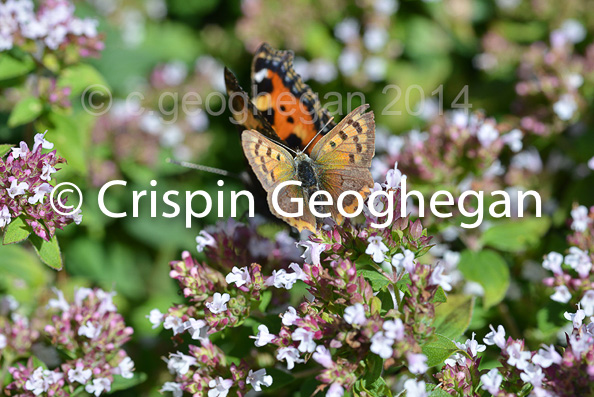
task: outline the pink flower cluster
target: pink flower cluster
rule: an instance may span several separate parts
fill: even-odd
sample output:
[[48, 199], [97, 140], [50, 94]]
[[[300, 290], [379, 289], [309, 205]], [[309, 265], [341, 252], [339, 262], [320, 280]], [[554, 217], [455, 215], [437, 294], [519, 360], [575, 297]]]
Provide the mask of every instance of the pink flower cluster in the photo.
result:
[[89, 18], [81, 19], [74, 16], [74, 7], [69, 0], [44, 0], [37, 11], [34, 10], [34, 3], [30, 0], [8, 0], [0, 4], [0, 51], [10, 50], [15, 46], [27, 47], [30, 42], [53, 51], [63, 49], [71, 45], [77, 48], [79, 53], [83, 58], [95, 55], [105, 47], [97, 31], [97, 21]]
[[[97, 397], [110, 391], [113, 383], [118, 377], [129, 379], [133, 377], [134, 363], [123, 349], [123, 345], [129, 340], [133, 330], [125, 325], [123, 318], [117, 311], [112, 299], [115, 294], [106, 292], [100, 289], [79, 288], [74, 293], [73, 301], [67, 301], [61, 290], [53, 289], [58, 298], [50, 299], [45, 310], [37, 311], [30, 320], [16, 313], [17, 305], [6, 304], [11, 312], [0, 312], [0, 358], [20, 361], [7, 368], [14, 381], [6, 387], [7, 395], [21, 396], [25, 397], [42, 395], [57, 396], [70, 396], [82, 390]], [[20, 362], [35, 351], [32, 344], [43, 344], [46, 339], [50, 344], [45, 350], [45, 354], [36, 354], [39, 359], [45, 360], [42, 365], [30, 358], [25, 363]], [[62, 362], [58, 357], [68, 357]]]
[[[590, 254], [593, 233], [594, 211], [582, 206], [575, 206], [572, 212], [571, 228], [575, 232], [567, 238], [572, 245], [565, 256], [557, 252], [552, 252], [546, 255], [542, 266], [553, 273], [553, 277], [545, 278], [544, 284], [555, 289], [550, 299], [564, 304], [574, 301], [577, 305], [576, 312], [564, 312], [564, 318], [572, 323], [560, 336], [561, 342], [567, 346], [559, 350], [553, 345], [544, 345], [536, 351], [528, 349], [524, 340], [507, 338], [505, 329], [500, 324], [496, 329], [490, 325], [491, 331], [483, 340], [485, 345], [480, 344], [472, 338], [463, 344], [457, 343], [460, 351], [445, 361], [445, 367], [435, 376], [440, 382], [444, 390], [453, 395], [470, 395], [479, 386], [494, 396], [509, 397], [530, 392], [530, 396], [547, 397], [573, 395], [589, 395], [593, 393], [594, 377], [594, 285], [591, 279], [592, 261]], [[486, 350], [486, 345], [492, 345], [502, 349], [498, 355], [501, 366], [493, 369], [479, 371], [482, 353]]]
[[[67, 225], [73, 222], [79, 224], [83, 218], [80, 212], [66, 216], [57, 213], [52, 207], [49, 196], [53, 188], [52, 182], [52, 174], [58, 170], [55, 166], [66, 161], [58, 156], [55, 150], [44, 154], [42, 149], [53, 149], [53, 144], [45, 139], [45, 133], [35, 135], [35, 142], [31, 150], [24, 141], [17, 147], [12, 149], [6, 160], [0, 158], [0, 228], [6, 228], [15, 218], [20, 217], [30, 226], [36, 235], [46, 240], [51, 239], [55, 233], [56, 229], [62, 229]], [[65, 201], [61, 203], [54, 199], [54, 205], [58, 208], [65, 205]]]
[[527, 132], [545, 136], [563, 132], [584, 110], [591, 94], [582, 90], [590, 80], [594, 66], [594, 46], [588, 44], [583, 52], [577, 48], [586, 36], [586, 29], [578, 20], [568, 19], [550, 33], [548, 42], [540, 41], [526, 45], [522, 43], [516, 43], [502, 36], [499, 32], [490, 31], [482, 39], [485, 52], [479, 56], [479, 60], [489, 60], [485, 62], [478, 62], [478, 67], [494, 73], [511, 65], [517, 67], [518, 81], [515, 86], [518, 98], [512, 105], [519, 118], [518, 122], [520, 127]]
[[[386, 173], [392, 165], [397, 164], [402, 172], [412, 178], [428, 183], [450, 184], [461, 191], [475, 180], [483, 180], [483, 191], [495, 188], [493, 181], [506, 171], [498, 159], [506, 145], [514, 152], [519, 152], [523, 147], [523, 133], [517, 129], [512, 129], [505, 124], [498, 124], [494, 119], [486, 117], [483, 112], [466, 113], [465, 111], [457, 110], [435, 118], [428, 127], [427, 132], [413, 130], [403, 136], [389, 136], [386, 143], [387, 152], [384, 156], [375, 158], [373, 168], [376, 179]], [[460, 167], [461, 160], [468, 163], [468, 167]]]
[[[541, 397], [591, 395], [593, 391], [594, 371], [594, 316], [587, 322], [584, 310], [578, 309], [576, 313], [566, 313], [566, 318], [572, 322], [571, 330], [566, 336], [567, 346], [560, 354], [554, 345], [544, 345], [536, 351], [532, 351], [527, 348], [524, 341], [506, 337], [506, 331], [500, 324], [496, 329], [491, 326], [491, 332], [484, 337], [484, 346], [474, 340], [474, 336], [463, 344], [457, 344], [461, 351], [448, 359], [443, 369], [435, 376], [440, 382], [442, 389], [453, 395], [471, 395], [478, 386], [492, 395], [502, 397], [510, 397], [529, 392], [531, 396]], [[481, 359], [478, 354], [486, 350], [486, 345], [494, 345], [501, 350], [499, 356], [500, 367], [487, 370], [478, 371]]]
[[[165, 315], [155, 308], [147, 317], [154, 326], [172, 330], [175, 343], [182, 343], [184, 334], [199, 342], [200, 347], [190, 343], [188, 355], [178, 350], [165, 360], [176, 381], [164, 384], [162, 391], [171, 391], [177, 397], [184, 391], [198, 395], [225, 396], [229, 393], [245, 394], [249, 383], [254, 390], [274, 384], [266, 368], [251, 370], [272, 359], [283, 363], [289, 371], [297, 371], [306, 364], [330, 396], [339, 396], [347, 391], [360, 392], [365, 387], [361, 380], [372, 366], [403, 367], [413, 376], [426, 373], [427, 359], [420, 346], [433, 334], [434, 305], [438, 289], [451, 289], [443, 268], [419, 263], [416, 258], [429, 250], [429, 241], [419, 221], [413, 222], [399, 216], [399, 205], [395, 205], [395, 221], [392, 226], [379, 231], [369, 225], [379, 220], [368, 215], [365, 225], [327, 226], [321, 233], [297, 244], [305, 248], [302, 265], [294, 262], [287, 264], [294, 256], [293, 249], [274, 249], [274, 244], [259, 255], [259, 262], [248, 264], [256, 252], [243, 248], [249, 240], [266, 240], [248, 226], [226, 223], [209, 232], [203, 231], [197, 239], [198, 250], [206, 253], [209, 263], [198, 263], [185, 251], [182, 261], [172, 262], [170, 276], [178, 281], [189, 303], [173, 306]], [[238, 363], [230, 364], [222, 350], [209, 339], [209, 335], [218, 335], [255, 319], [268, 318], [270, 313], [277, 313], [282, 308], [279, 320], [262, 322], [257, 320], [257, 331], [251, 353]], [[289, 296], [286, 292], [298, 283], [305, 283], [308, 296], [297, 308], [287, 305]], [[411, 389], [419, 386], [412, 378], [408, 385]], [[266, 298], [275, 304], [273, 308], [263, 303]], [[395, 189], [394, 200], [399, 201], [399, 190]], [[385, 184], [380, 190], [393, 189]]]
[[35, 323], [31, 324], [29, 318], [21, 314], [17, 311], [19, 304], [14, 297], [7, 295], [0, 297], [0, 359], [5, 349], [9, 349], [15, 352], [16, 355], [21, 356], [25, 355], [30, 351], [34, 342], [39, 339], [41, 331], [39, 324]]

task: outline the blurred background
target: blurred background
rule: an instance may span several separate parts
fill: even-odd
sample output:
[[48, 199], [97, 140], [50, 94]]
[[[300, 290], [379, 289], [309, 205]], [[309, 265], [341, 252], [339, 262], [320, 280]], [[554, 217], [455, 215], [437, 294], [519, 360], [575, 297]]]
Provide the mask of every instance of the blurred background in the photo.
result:
[[[563, 243], [565, 223], [574, 202], [591, 206], [594, 180], [586, 164], [594, 154], [591, 110], [594, 91], [593, 1], [578, 0], [494, 0], [399, 1], [395, 0], [230, 0], [90, 0], [73, 2], [77, 17], [97, 19], [98, 40], [93, 50], [50, 53], [38, 63], [19, 70], [6, 55], [19, 59], [14, 49], [0, 54], [0, 143], [32, 142], [34, 133], [48, 131], [47, 138], [68, 162], [57, 175], [58, 181], [72, 181], [84, 190], [83, 223], [58, 232], [65, 268], [59, 273], [42, 266], [28, 245], [0, 246], [0, 288], [23, 301], [34, 301], [42, 286], [55, 282], [67, 289], [77, 285], [94, 285], [117, 291], [117, 305], [135, 331], [130, 348], [138, 370], [149, 374], [148, 381], [120, 395], [158, 395], [157, 389], [168, 378], [165, 367], [146, 366], [171, 349], [167, 335], [159, 338], [145, 317], [153, 307], [164, 311], [181, 297], [175, 282], [167, 277], [170, 262], [186, 249], [195, 254], [195, 238], [204, 227], [218, 222], [216, 211], [186, 229], [183, 215], [174, 219], [150, 218], [148, 203], [143, 204], [138, 218], [132, 218], [132, 191], [151, 189], [149, 182], [156, 179], [157, 198], [167, 190], [205, 190], [215, 197], [217, 176], [185, 169], [165, 162], [169, 157], [238, 172], [246, 169], [237, 129], [229, 120], [222, 67], [229, 66], [245, 89], [249, 88], [252, 52], [263, 42], [296, 52], [295, 68], [337, 118], [365, 101], [375, 113], [378, 133], [378, 158], [386, 161], [374, 165], [374, 175], [380, 183], [396, 158], [411, 177], [412, 186], [426, 192], [445, 187], [461, 188], [463, 183], [490, 181], [486, 172], [496, 160], [510, 168], [489, 188], [534, 188], [542, 195], [546, 221], [504, 229], [481, 239], [487, 228], [453, 235], [451, 227], [428, 220], [438, 243], [447, 243], [452, 253], [490, 243], [502, 254], [511, 275], [504, 292], [513, 290], [517, 299], [529, 290], [533, 263]], [[421, 147], [431, 126], [439, 125], [451, 109], [471, 114], [480, 109], [497, 123], [500, 134], [519, 128], [523, 138], [522, 158], [513, 150], [497, 152], [475, 169], [473, 154], [454, 155], [451, 171], [427, 177], [413, 166], [416, 156], [431, 156], [413, 151], [406, 165], [393, 136], [402, 136], [408, 147], [415, 138]], [[128, 211], [129, 217], [114, 220], [100, 213], [96, 200], [100, 186], [114, 179], [128, 180], [128, 187], [110, 190], [107, 203], [111, 211]], [[42, 108], [15, 121], [11, 113], [23, 98], [37, 97]], [[538, 326], [533, 319], [519, 320], [518, 330], [532, 330]], [[241, 182], [226, 178], [224, 190], [243, 190]], [[203, 103], [182, 108], [183, 98], [194, 99], [192, 92], [199, 95]], [[498, 244], [510, 231], [521, 245]], [[530, 303], [512, 303], [511, 312], [531, 309]], [[476, 327], [487, 325], [490, 314], [473, 318]], [[339, 93], [343, 103], [333, 103], [336, 98], [325, 93]], [[278, 222], [271, 230], [287, 229]], [[24, 47], [20, 51], [35, 53], [35, 49]]]

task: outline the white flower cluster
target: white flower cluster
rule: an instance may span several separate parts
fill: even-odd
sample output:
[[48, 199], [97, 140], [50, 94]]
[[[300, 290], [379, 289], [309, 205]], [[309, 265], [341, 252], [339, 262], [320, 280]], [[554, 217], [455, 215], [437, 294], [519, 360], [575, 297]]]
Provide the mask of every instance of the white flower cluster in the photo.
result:
[[[177, 376], [182, 376], [188, 373], [191, 366], [196, 366], [198, 362], [194, 357], [186, 355], [180, 352], [170, 354], [169, 358], [165, 359], [169, 372]], [[267, 374], [265, 368], [256, 371], [250, 370], [246, 378], [246, 383], [251, 385], [256, 392], [262, 391], [262, 386], [270, 387], [273, 382], [273, 377]], [[209, 385], [210, 389], [208, 392], [208, 397], [226, 397], [234, 383], [232, 379], [225, 379], [219, 376], [210, 380]], [[166, 382], [160, 390], [162, 392], [168, 391], [172, 393], [174, 397], [180, 397], [184, 395], [181, 383], [171, 382]]]
[[[566, 264], [576, 271], [581, 278], [586, 278], [590, 275], [593, 265], [588, 252], [582, 250], [577, 247], [569, 247], [569, 255], [564, 256], [557, 252], [551, 252], [546, 255], [542, 265], [544, 269], [552, 271], [556, 275], [563, 275], [562, 265]], [[554, 288], [555, 292], [551, 295], [551, 299], [558, 302], [565, 303], [569, 302], [572, 296], [566, 285], [559, 285]], [[588, 291], [583, 297], [581, 302], [584, 307], [588, 308], [592, 307], [593, 309], [588, 309], [588, 312], [594, 311], [594, 299], [589, 296], [594, 294], [588, 294], [593, 291]]]
[[[550, 395], [547, 391], [542, 389], [543, 381], [545, 377], [543, 370], [554, 364], [559, 364], [562, 360], [561, 356], [555, 349], [553, 345], [547, 346], [543, 345], [534, 356], [529, 350], [525, 350], [522, 342], [514, 340], [506, 340], [505, 331], [504, 327], [499, 325], [496, 331], [490, 324], [491, 332], [487, 334], [483, 340], [486, 345], [495, 345], [506, 352], [508, 356], [507, 363], [522, 371], [520, 377], [524, 382], [532, 384], [534, 388], [535, 395], [544, 396]], [[497, 396], [504, 378], [497, 369], [491, 369], [488, 373], [481, 376], [482, 388], [492, 394]], [[475, 358], [477, 352], [485, 351], [485, 346], [474, 342], [474, 333], [472, 341], [468, 341], [464, 347], [470, 347], [471, 353]], [[463, 365], [460, 361], [458, 364]]]
[[35, 14], [33, 0], [8, 0], [0, 5], [0, 51], [9, 50], [13, 47], [15, 37], [19, 36], [36, 41], [53, 50], [57, 49], [61, 44], [65, 42], [68, 35], [81, 36], [92, 38], [97, 36], [97, 21], [89, 18], [81, 19], [74, 16], [74, 6], [68, 1], [64, 0], [55, 2], [51, 7], [45, 7]]

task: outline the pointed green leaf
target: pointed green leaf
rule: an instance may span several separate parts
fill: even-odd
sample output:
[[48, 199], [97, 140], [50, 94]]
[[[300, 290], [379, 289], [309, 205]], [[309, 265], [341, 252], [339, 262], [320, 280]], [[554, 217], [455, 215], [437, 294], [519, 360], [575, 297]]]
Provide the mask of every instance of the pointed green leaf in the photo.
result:
[[31, 356], [32, 362], [35, 368], [42, 367], [43, 369], [47, 369], [48, 368], [46, 364], [40, 359], [36, 356]]
[[264, 312], [266, 311], [266, 309], [271, 301], [272, 297], [272, 292], [268, 290], [269, 291], [263, 291], [261, 295], [260, 302], [258, 308], [259, 311]]
[[8, 144], [3, 144], [1, 145], [0, 146], [0, 157], [2, 157], [10, 152], [12, 147], [14, 147], [14, 145]]
[[432, 302], [435, 303], [443, 303], [447, 301], [447, 297], [442, 287], [440, 286], [439, 286], [433, 298]]
[[[93, 89], [103, 91], [108, 88], [105, 80], [101, 74], [92, 66], [87, 64], [76, 64], [78, 65], [71, 66], [63, 70], [57, 84], [58, 88], [63, 88], [67, 87], [71, 88], [71, 95], [76, 96], [81, 94], [89, 87], [93, 87]], [[104, 95], [108, 95], [108, 91], [105, 91]]]
[[60, 249], [57, 238], [55, 235], [50, 241], [46, 241], [35, 234], [30, 235], [30, 241], [31, 241], [37, 253], [42, 261], [47, 265], [52, 268], [56, 270], [61, 270], [63, 265]]
[[483, 233], [480, 240], [483, 245], [489, 246], [507, 252], [520, 252], [536, 245], [541, 241], [541, 237], [549, 230], [550, 224], [550, 219], [546, 217], [538, 218], [533, 217], [531, 218], [524, 218], [512, 221], [508, 220], [499, 222], [492, 226]]
[[433, 325], [436, 329], [435, 332], [451, 339], [456, 339], [465, 332], [469, 325], [472, 315], [474, 304], [474, 298], [462, 295], [450, 295], [445, 303], [437, 305], [435, 311], [435, 317]]
[[133, 377], [129, 379], [124, 378], [120, 375], [115, 375], [114, 380], [111, 386], [111, 390], [109, 394], [118, 391], [125, 390], [129, 389], [146, 381], [147, 377], [146, 373], [134, 373]]
[[396, 283], [396, 287], [402, 292], [410, 296], [410, 293], [409, 286], [411, 283], [410, 279], [410, 275], [407, 273], [402, 276], [402, 278]]
[[18, 59], [11, 54], [5, 52], [0, 54], [0, 80], [9, 79], [24, 75], [34, 69], [34, 62], [30, 56], [25, 56], [21, 59]]
[[431, 384], [427, 384], [427, 391], [430, 391], [429, 397], [450, 397], [452, 396], [441, 388]]
[[371, 388], [372, 386], [380, 377], [382, 373], [384, 360], [376, 354], [369, 354], [366, 360], [365, 359], [366, 369], [365, 374], [363, 379], [365, 384], [366, 388]]
[[11, 224], [7, 225], [4, 231], [3, 244], [11, 244], [20, 242], [26, 239], [32, 233], [32, 229], [25, 221], [22, 215], [18, 217], [11, 220]]
[[20, 244], [12, 244], [10, 245], [0, 245], [0, 288], [4, 293], [12, 295], [20, 302], [24, 304], [31, 303], [36, 300], [42, 288], [48, 281], [49, 270], [42, 265], [38, 257], [31, 250]]
[[433, 338], [429, 341], [425, 343], [422, 347], [423, 354], [427, 355], [427, 366], [432, 367], [441, 364], [444, 360], [448, 358], [454, 353], [459, 350], [460, 350], [452, 340], [442, 335], [435, 334]]
[[10, 115], [7, 123], [9, 127], [13, 128], [34, 121], [42, 113], [43, 107], [40, 99], [32, 97], [27, 97], [18, 102], [15, 106]]
[[85, 391], [85, 387], [86, 386], [82, 385], [78, 387], [70, 394], [70, 397], [73, 397], [78, 396], [84, 393]]
[[377, 292], [392, 282], [376, 270], [363, 269], [358, 271], [358, 274], [362, 276], [369, 281], [373, 290]]

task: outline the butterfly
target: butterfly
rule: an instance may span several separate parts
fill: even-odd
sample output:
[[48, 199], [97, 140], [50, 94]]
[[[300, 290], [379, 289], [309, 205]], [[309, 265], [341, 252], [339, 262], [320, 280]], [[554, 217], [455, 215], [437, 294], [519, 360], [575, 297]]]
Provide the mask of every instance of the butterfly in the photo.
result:
[[[240, 86], [236, 77], [229, 69], [225, 68], [225, 81], [227, 92], [231, 100], [230, 105], [235, 122], [242, 126], [241, 131], [245, 129], [255, 129], [273, 141], [284, 144], [294, 149], [311, 149], [313, 145], [308, 146], [313, 139], [315, 144], [321, 137], [330, 131], [335, 125], [327, 110], [323, 108], [317, 96], [309, 86], [304, 83], [293, 67], [294, 55], [292, 51], [276, 50], [264, 42], [257, 50], [253, 59], [251, 73], [252, 84], [255, 96], [251, 101], [246, 92]], [[320, 130], [321, 136], [317, 135]]]
[[[331, 195], [333, 204], [327, 208], [315, 208], [320, 213], [328, 211], [337, 224], [343, 224], [344, 216], [338, 211], [337, 202], [339, 195], [347, 190], [357, 192], [365, 201], [374, 184], [369, 168], [375, 152], [375, 128], [373, 112], [366, 112], [370, 105], [362, 105], [351, 112], [314, 145], [310, 155], [300, 150], [296, 151], [294, 156], [282, 146], [254, 129], [246, 130], [242, 133], [242, 146], [249, 163], [258, 179], [267, 193], [268, 204], [272, 213], [300, 231], [306, 229], [316, 233], [324, 219], [317, 218], [311, 211], [308, 204], [309, 198], [317, 191], [323, 190]], [[294, 217], [285, 217], [278, 213], [273, 206], [273, 193], [279, 184], [291, 180], [301, 182], [301, 186], [289, 185], [279, 190], [277, 200], [279, 208], [285, 212], [296, 213], [299, 205], [291, 199], [303, 199], [304, 203], [302, 216]], [[344, 212], [351, 215], [358, 209], [359, 201], [352, 195], [346, 195], [343, 204]]]

